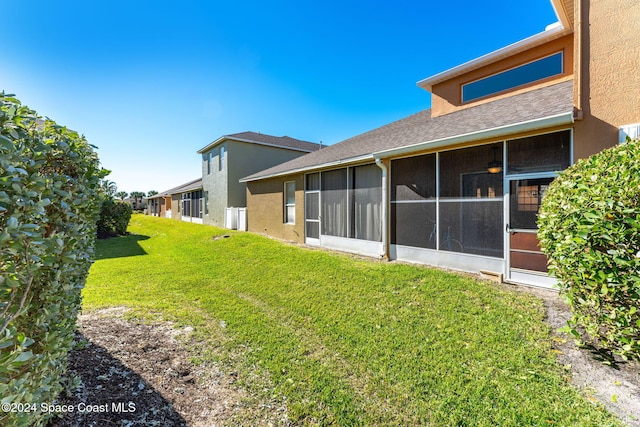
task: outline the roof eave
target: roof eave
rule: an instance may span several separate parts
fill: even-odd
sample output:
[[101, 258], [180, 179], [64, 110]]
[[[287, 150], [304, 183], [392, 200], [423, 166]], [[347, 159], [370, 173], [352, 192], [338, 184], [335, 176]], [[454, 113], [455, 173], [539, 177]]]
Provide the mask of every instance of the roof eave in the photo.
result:
[[541, 118], [488, 129], [425, 142], [410, 145], [398, 148], [380, 151], [373, 153], [373, 157], [377, 159], [393, 157], [439, 148], [485, 139], [500, 137], [506, 137], [510, 135], [571, 124], [574, 123], [574, 115], [573, 110], [567, 112]]
[[573, 23], [572, 23], [567, 10], [566, 11], [566, 6], [563, 0], [550, 0], [552, 6], [559, 21], [563, 27], [568, 29], [573, 27]]
[[198, 154], [202, 154], [207, 151], [211, 149], [220, 143], [225, 140], [230, 139], [228, 136], [222, 136], [216, 140], [201, 149], [197, 151]]
[[572, 108], [571, 111], [541, 118], [497, 127], [479, 131], [419, 143], [393, 149], [379, 151], [373, 153], [330, 162], [302, 167], [264, 175], [244, 177], [238, 181], [243, 182], [257, 181], [289, 175], [325, 169], [336, 166], [344, 166], [370, 160], [393, 157], [461, 144], [469, 142], [498, 137], [506, 137], [510, 135], [571, 124], [574, 124], [574, 113]]
[[515, 43], [482, 56], [417, 82], [418, 86], [430, 92], [433, 90], [433, 86], [437, 84], [487, 65], [498, 61], [504, 58], [567, 35], [574, 31], [570, 28], [565, 28], [560, 21], [559, 25], [553, 25], [544, 31]]
[[311, 172], [311, 171], [325, 169], [336, 166], [342, 166], [354, 164], [369, 160], [373, 161], [374, 159], [373, 154], [367, 154], [365, 155], [357, 156], [325, 163], [312, 165], [264, 175], [244, 177], [238, 181], [242, 183], [267, 179], [272, 178], [300, 173]]
[[205, 147], [197, 151], [198, 154], [202, 154], [210, 150], [219, 144], [226, 140], [247, 143], [258, 145], [268, 146], [278, 148], [307, 153], [313, 152], [313, 150], [307, 150], [302, 148], [292, 147], [282, 145], [274, 144], [258, 141], [247, 139], [231, 137], [227, 136], [223, 136]]

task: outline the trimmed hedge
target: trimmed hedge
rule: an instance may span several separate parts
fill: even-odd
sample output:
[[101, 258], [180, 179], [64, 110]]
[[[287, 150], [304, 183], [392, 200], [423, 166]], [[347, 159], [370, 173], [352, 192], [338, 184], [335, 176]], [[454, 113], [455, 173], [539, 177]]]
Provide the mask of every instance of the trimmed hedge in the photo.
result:
[[126, 234], [133, 210], [131, 204], [124, 202], [108, 198], [102, 202], [99, 218], [97, 224], [97, 234], [98, 238], [102, 239]]
[[81, 301], [81, 292], [92, 261], [96, 230], [96, 222], [101, 200], [99, 192], [100, 181], [107, 173], [100, 166], [96, 151], [82, 136], [49, 120], [44, 120], [10, 95], [0, 94], [0, 357], [0, 398], [2, 403], [36, 404], [15, 412], [0, 412], [0, 424], [6, 426], [43, 425], [51, 414], [40, 412], [40, 403], [53, 403], [63, 387], [61, 380], [67, 368], [67, 355], [73, 344], [75, 324]]
[[586, 343], [611, 351], [625, 359], [640, 359], [640, 140], [630, 141], [579, 161], [565, 171], [550, 185], [539, 211], [539, 236], [543, 250], [549, 258], [549, 268], [559, 281], [560, 291], [567, 297], [573, 316], [569, 323], [571, 333]]

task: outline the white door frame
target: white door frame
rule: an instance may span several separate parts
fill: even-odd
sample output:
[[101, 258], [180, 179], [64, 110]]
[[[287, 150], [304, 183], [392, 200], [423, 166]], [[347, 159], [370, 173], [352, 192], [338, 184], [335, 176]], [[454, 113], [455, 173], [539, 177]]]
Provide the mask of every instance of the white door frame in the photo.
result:
[[537, 172], [533, 173], [505, 175], [504, 182], [504, 194], [505, 198], [504, 207], [504, 227], [505, 233], [504, 237], [505, 259], [505, 281], [510, 282], [548, 288], [553, 288], [557, 282], [555, 278], [546, 273], [516, 268], [511, 268], [511, 233], [528, 233], [537, 234], [537, 230], [523, 229], [515, 229], [510, 227], [511, 215], [511, 182], [529, 179], [552, 178], [559, 176], [554, 172]]

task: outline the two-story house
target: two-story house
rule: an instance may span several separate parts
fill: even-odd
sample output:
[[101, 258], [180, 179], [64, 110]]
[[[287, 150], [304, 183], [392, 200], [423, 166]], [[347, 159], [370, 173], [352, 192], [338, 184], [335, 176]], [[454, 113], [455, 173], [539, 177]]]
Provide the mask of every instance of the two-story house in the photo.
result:
[[203, 223], [223, 227], [225, 223], [225, 213], [227, 208], [238, 207], [246, 207], [246, 184], [238, 181], [243, 177], [275, 165], [280, 164], [320, 149], [322, 145], [285, 136], [279, 137], [253, 132], [244, 132], [222, 136], [204, 147], [198, 151], [202, 158]]
[[539, 205], [551, 180], [575, 161], [618, 143], [621, 133], [634, 131], [640, 121], [640, 43], [636, 27], [640, 17], [640, 3], [634, 0], [552, 0], [559, 22], [536, 35], [418, 82], [418, 86], [431, 93], [432, 108], [241, 179], [247, 184], [248, 230], [298, 242], [368, 255], [434, 265], [471, 272], [481, 272], [512, 282], [552, 287], [554, 280], [547, 275], [546, 260], [538, 245], [536, 219]]

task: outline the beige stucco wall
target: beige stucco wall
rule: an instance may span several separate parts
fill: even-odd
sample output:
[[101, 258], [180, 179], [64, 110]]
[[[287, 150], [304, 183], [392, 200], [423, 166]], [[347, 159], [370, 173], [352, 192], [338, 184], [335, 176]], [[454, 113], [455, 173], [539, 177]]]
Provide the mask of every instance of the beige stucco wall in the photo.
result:
[[[433, 86], [432, 95], [432, 116], [435, 117], [505, 97], [547, 85], [556, 83], [561, 80], [570, 79], [573, 73], [574, 62], [573, 35], [568, 35], [552, 41], [472, 71]], [[465, 104], [461, 103], [461, 85], [471, 82], [550, 55], [560, 51], [564, 52], [563, 74], [537, 83], [521, 87], [515, 90], [506, 91], [505, 93]]]
[[178, 195], [172, 195], [171, 198], [171, 204], [173, 208], [172, 207], [171, 214], [171, 218], [174, 219], [180, 220], [182, 219], [181, 212], [181, 205], [180, 200], [181, 194], [176, 194]]
[[628, 124], [640, 123], [640, 25], [640, 2], [636, 0], [575, 0], [576, 7], [582, 6], [582, 10], [576, 9], [576, 44], [581, 54], [576, 57], [576, 107], [582, 111], [582, 120], [577, 121], [575, 127], [575, 159], [583, 158], [618, 143], [618, 127]]
[[[300, 243], [304, 243], [304, 175], [298, 174], [279, 178], [275, 178], [247, 183], [247, 213], [248, 231], [266, 234], [278, 238]], [[284, 224], [284, 182], [295, 181], [295, 201], [296, 205], [295, 214], [295, 224]]]

